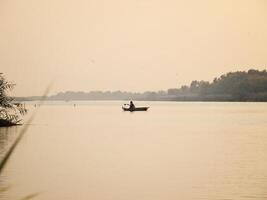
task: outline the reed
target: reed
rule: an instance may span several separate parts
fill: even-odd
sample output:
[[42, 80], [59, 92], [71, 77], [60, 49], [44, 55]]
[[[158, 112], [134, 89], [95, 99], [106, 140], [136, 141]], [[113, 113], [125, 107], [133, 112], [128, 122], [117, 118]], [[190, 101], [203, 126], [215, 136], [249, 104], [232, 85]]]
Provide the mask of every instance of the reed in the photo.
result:
[[[36, 113], [37, 115], [38, 107], [33, 114], [31, 116], [27, 122], [26, 125], [23, 126], [18, 136], [3, 158], [0, 163], [0, 176], [3, 171], [11, 156], [14, 152], [17, 146], [20, 142], [27, 131], [29, 127], [29, 126], [35, 117]], [[40, 99], [40, 104], [44, 103], [43, 102], [46, 98], [51, 89], [52, 85], [51, 83], [46, 89], [43, 96], [42, 97], [41, 101]], [[40, 193], [33, 193], [31, 194], [26, 196], [21, 199], [22, 200], [28, 200], [36, 197]], [[0, 188], [0, 192], [3, 192], [9, 189], [9, 187], [3, 187], [5, 188]]]

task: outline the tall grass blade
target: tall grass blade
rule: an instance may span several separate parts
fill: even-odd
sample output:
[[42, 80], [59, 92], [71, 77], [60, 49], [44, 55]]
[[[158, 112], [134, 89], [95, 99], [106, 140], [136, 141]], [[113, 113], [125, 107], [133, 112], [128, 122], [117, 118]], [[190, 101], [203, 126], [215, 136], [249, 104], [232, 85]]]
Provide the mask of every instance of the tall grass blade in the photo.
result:
[[[27, 131], [29, 127], [29, 125], [33, 120], [38, 110], [38, 108], [32, 115], [27, 122], [27, 125], [24, 126], [20, 132], [18, 137], [16, 139], [13, 144], [8, 151], [2, 160], [0, 164], [0, 174], [1, 174], [5, 166], [15, 149], [23, 137], [24, 135]], [[43, 96], [42, 97], [41, 101], [40, 99], [40, 104], [45, 100], [47, 96], [51, 89], [52, 85], [51, 83], [46, 89]]]
[[40, 194], [38, 193], [34, 193], [29, 195], [28, 195], [24, 197], [21, 199], [19, 200], [29, 200], [34, 198]]

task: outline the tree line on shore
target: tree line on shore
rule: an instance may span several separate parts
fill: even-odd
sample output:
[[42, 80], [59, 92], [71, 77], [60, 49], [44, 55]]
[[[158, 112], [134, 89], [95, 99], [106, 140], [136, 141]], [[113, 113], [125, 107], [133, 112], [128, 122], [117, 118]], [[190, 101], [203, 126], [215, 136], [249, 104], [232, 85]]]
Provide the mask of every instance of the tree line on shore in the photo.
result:
[[213, 82], [193, 80], [189, 86], [185, 85], [177, 89], [176, 88], [168, 90], [168, 94], [174, 96], [174, 99], [179, 100], [179, 99], [198, 100], [238, 101], [267, 101], [267, 74], [266, 70], [258, 71], [260, 70], [249, 69], [251, 70], [245, 71], [230, 72], [222, 75], [218, 78], [214, 78]]
[[[211, 82], [200, 80], [202, 81], [193, 80], [190, 85], [184, 85], [180, 87], [154, 92], [155, 91], [149, 91], [141, 93], [136, 92], [114, 91], [96, 91], [86, 92], [78, 91], [80, 92], [71, 91], [61, 92], [55, 95], [49, 96], [46, 100], [61, 100], [65, 101], [84, 100], [148, 100], [155, 101], [159, 100], [164, 101], [267, 101], [267, 74], [266, 70], [258, 71], [260, 70], [251, 69], [247, 71], [230, 72], [222, 75]], [[28, 97], [26, 98], [21, 98], [18, 100], [39, 100], [41, 97]]]

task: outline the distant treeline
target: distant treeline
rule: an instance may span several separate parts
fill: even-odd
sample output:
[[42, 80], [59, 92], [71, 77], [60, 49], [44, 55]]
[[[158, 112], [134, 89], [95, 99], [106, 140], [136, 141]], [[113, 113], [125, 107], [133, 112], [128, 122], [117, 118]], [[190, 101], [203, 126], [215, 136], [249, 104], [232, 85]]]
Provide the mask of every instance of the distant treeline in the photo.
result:
[[211, 83], [207, 81], [192, 81], [190, 86], [183, 86], [177, 89], [168, 89], [168, 95], [172, 95], [174, 100], [186, 100], [219, 101], [267, 101], [267, 74], [266, 70], [260, 71], [252, 69], [245, 72], [240, 71], [234, 72], [230, 72], [219, 77], [214, 79]]
[[[149, 91], [143, 93], [139, 93], [120, 91], [93, 91], [87, 92], [77, 91], [79, 92], [71, 91], [67, 91], [65, 92], [59, 92], [58, 94], [51, 96], [47, 97], [46, 100], [61, 100], [65, 101], [86, 100], [168, 100], [168, 95], [166, 91], [153, 92], [149, 92]], [[32, 97], [17, 97], [16, 100], [21, 101], [34, 101], [39, 100], [42, 98], [38, 96], [34, 96]]]
[[[66, 101], [79, 100], [150, 100], [155, 101], [159, 100], [166, 101], [267, 101], [267, 74], [266, 70], [260, 71], [252, 69], [246, 72], [244, 71], [230, 72], [214, 79], [213, 82], [193, 80], [189, 86], [184, 85], [179, 88], [172, 88], [165, 91], [157, 91], [159, 92], [148, 91], [143, 93], [139, 93], [116, 91], [112, 92], [108, 91], [74, 92], [73, 91], [61, 92], [55, 95], [48, 97], [48, 100], [62, 100]], [[41, 97], [28, 97], [26, 98], [20, 98], [17, 100], [39, 100]]]

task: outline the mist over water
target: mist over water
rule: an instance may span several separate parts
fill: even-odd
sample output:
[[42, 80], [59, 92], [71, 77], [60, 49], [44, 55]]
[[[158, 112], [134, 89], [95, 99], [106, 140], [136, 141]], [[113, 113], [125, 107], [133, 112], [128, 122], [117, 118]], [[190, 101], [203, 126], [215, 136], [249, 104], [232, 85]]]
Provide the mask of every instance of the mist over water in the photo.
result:
[[[137, 200], [178, 200], [216, 200], [227, 199], [232, 200], [267, 199], [267, 108], [266, 103], [228, 103], [166, 102], [135, 102], [137, 106], [151, 106], [147, 112], [122, 112], [121, 105], [127, 102], [110, 101], [86, 102], [47, 102], [41, 106], [34, 120], [29, 126], [28, 131], [9, 161], [0, 178], [0, 188], [9, 187], [6, 191], [0, 193], [0, 200], [18, 199], [34, 193], [39, 194], [33, 199], [42, 200], [89, 200]], [[9, 128], [0, 128], [0, 160], [22, 127], [13, 127]], [[36, 108], [31, 103], [28, 118]]]

